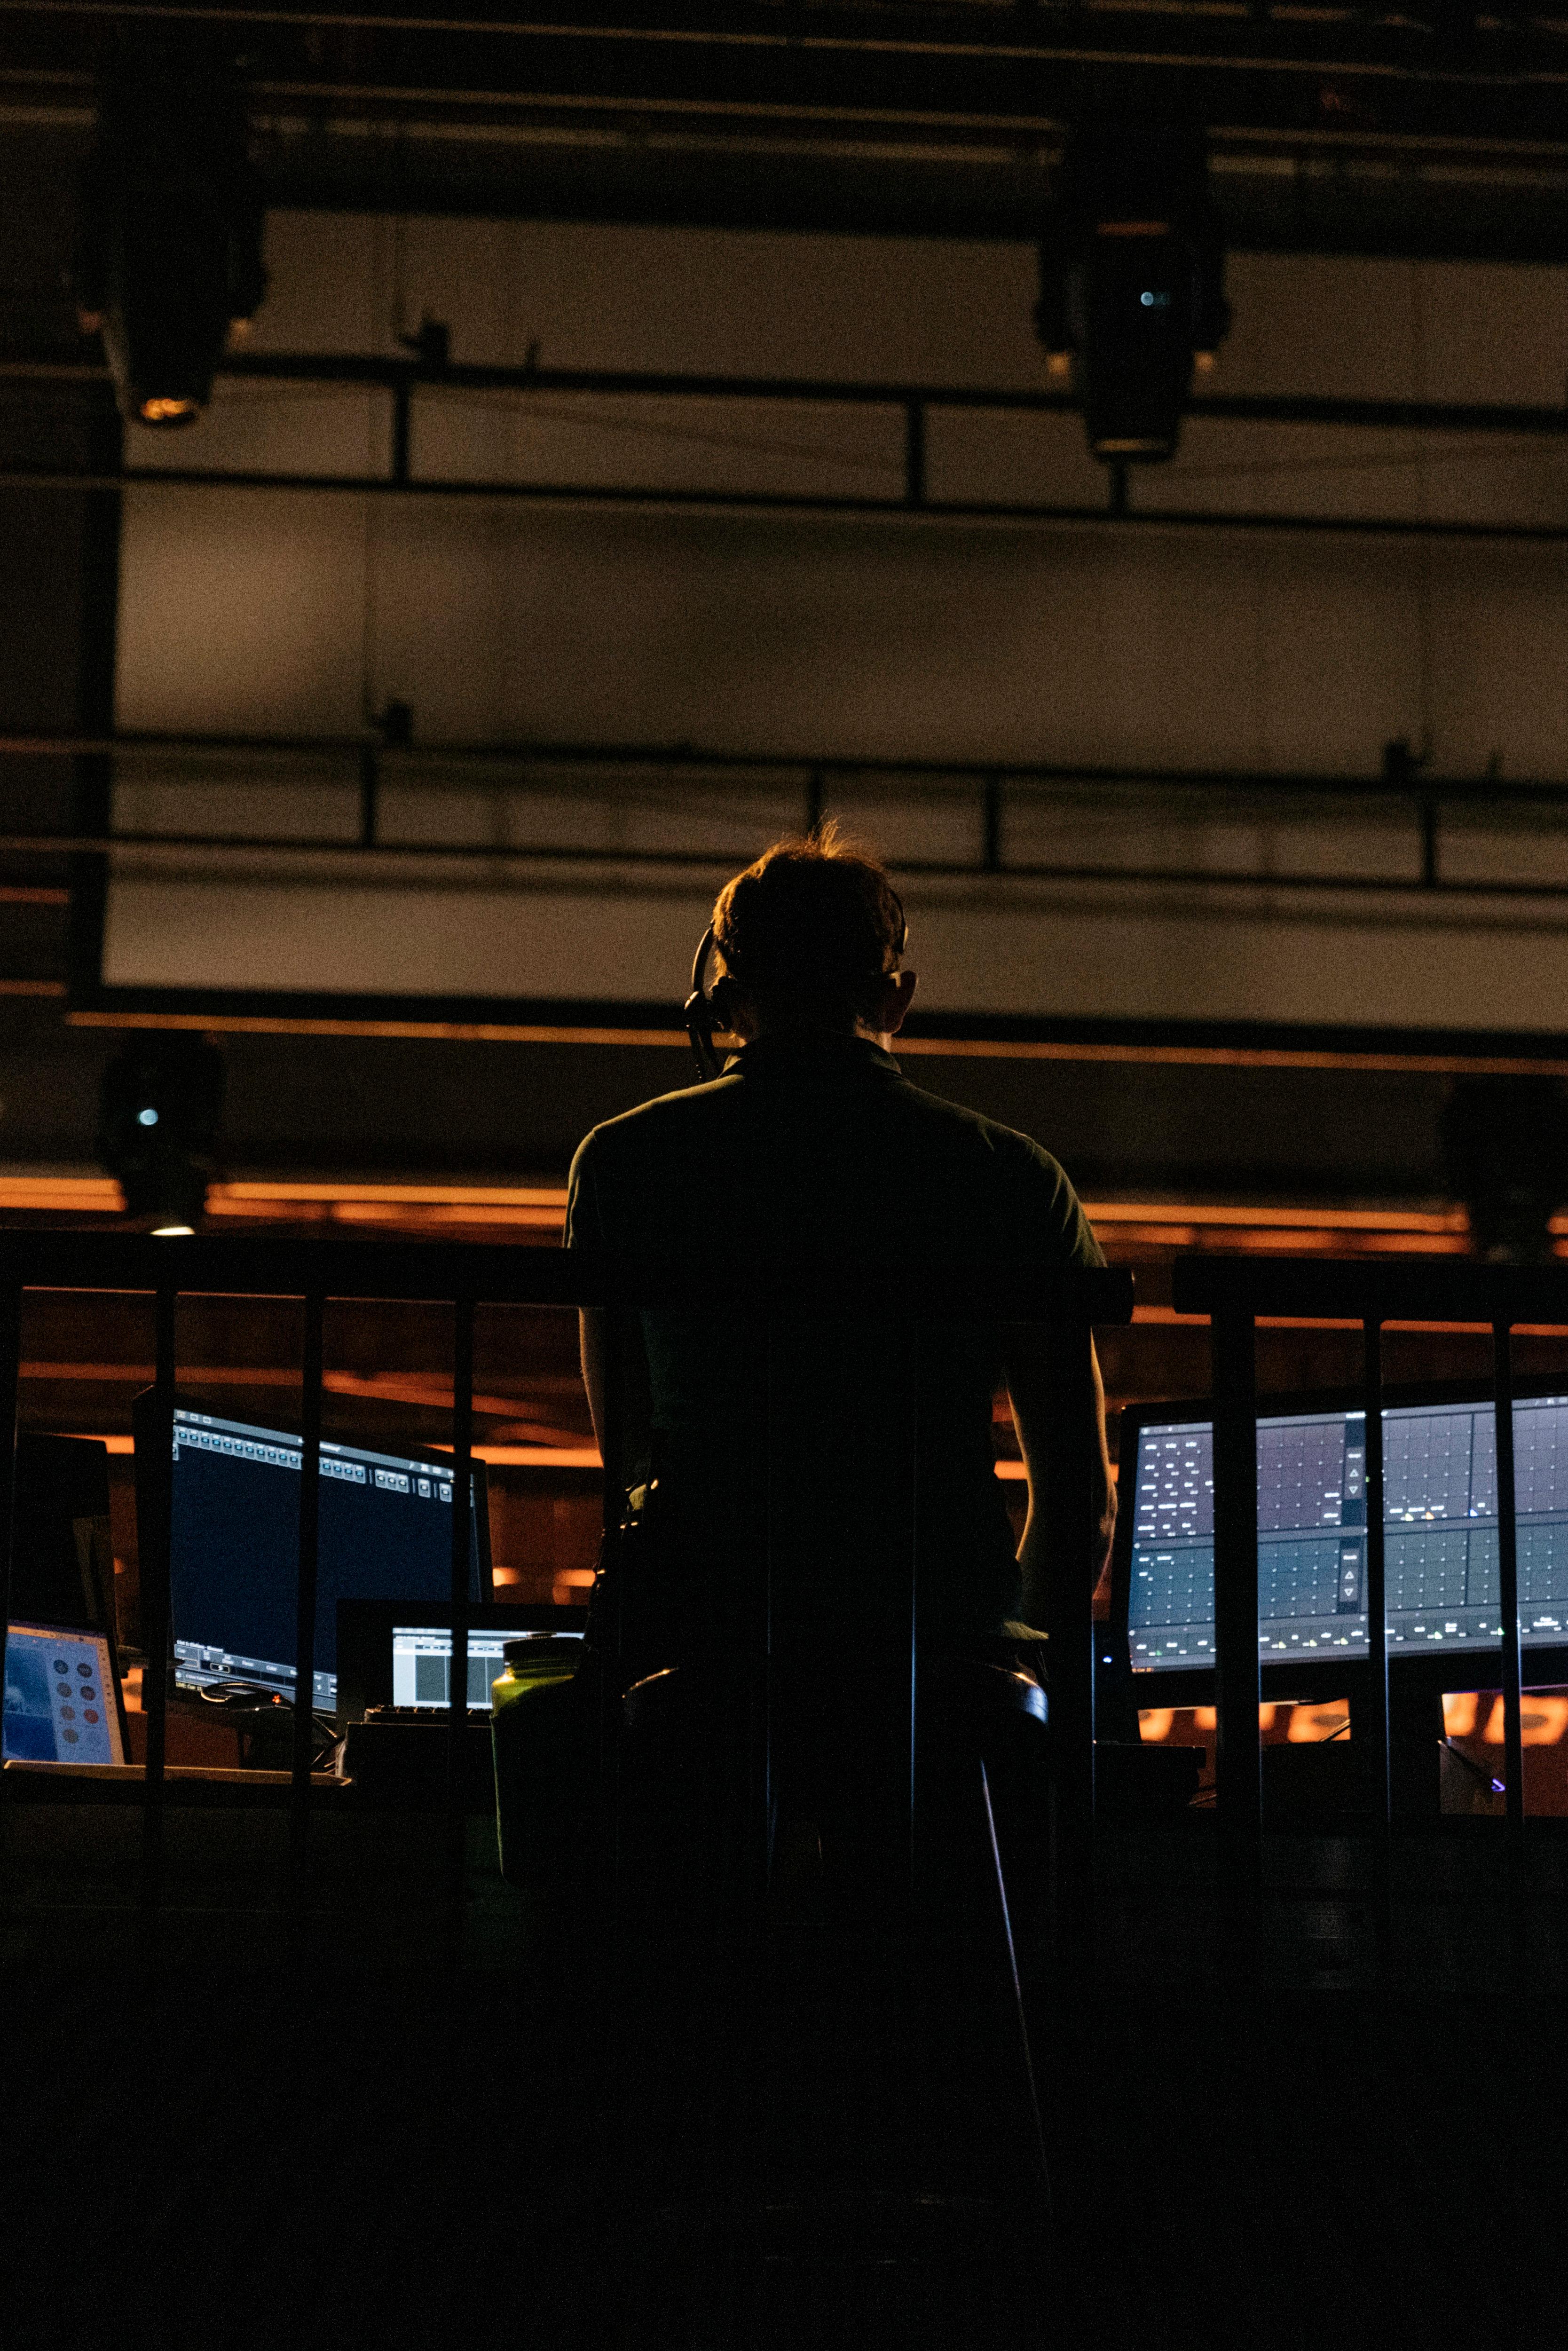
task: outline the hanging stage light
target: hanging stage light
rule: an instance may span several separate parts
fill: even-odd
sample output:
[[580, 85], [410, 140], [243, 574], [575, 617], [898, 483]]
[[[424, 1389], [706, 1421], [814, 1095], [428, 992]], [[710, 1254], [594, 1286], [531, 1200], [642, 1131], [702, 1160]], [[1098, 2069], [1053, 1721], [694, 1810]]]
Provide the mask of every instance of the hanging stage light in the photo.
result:
[[175, 1033], [131, 1038], [105, 1067], [100, 1093], [99, 1155], [106, 1171], [120, 1181], [130, 1216], [165, 1234], [188, 1233], [200, 1222], [208, 1186], [216, 1176], [225, 1069], [220, 1048], [202, 1037]]
[[261, 193], [248, 156], [248, 126], [242, 84], [228, 68], [158, 55], [121, 66], [107, 78], [100, 95], [97, 141], [84, 174], [75, 283], [83, 331], [99, 331], [126, 421], [162, 429], [193, 423], [210, 400], [214, 369], [233, 332], [255, 314], [266, 291]]
[[1040, 249], [1040, 294], [1035, 319], [1052, 378], [1073, 384], [1082, 403], [1092, 453], [1107, 463], [1150, 462], [1174, 455], [1196, 360], [1207, 364], [1228, 326], [1221, 226], [1207, 184], [1207, 141], [1202, 130], [1132, 123], [1083, 125], [1070, 135], [1051, 218]]

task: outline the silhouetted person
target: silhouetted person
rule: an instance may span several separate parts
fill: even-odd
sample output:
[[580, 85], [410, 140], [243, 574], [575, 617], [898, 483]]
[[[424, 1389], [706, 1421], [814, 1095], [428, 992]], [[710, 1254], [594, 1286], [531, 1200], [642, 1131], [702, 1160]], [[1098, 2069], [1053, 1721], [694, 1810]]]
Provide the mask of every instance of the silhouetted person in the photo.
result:
[[[1038, 1483], [1048, 1399], [1040, 1332], [970, 1323], [927, 1327], [915, 1352], [904, 1331], [818, 1314], [776, 1324], [766, 1349], [743, 1313], [643, 1312], [620, 1374], [616, 1432], [607, 1429], [604, 1318], [582, 1315], [582, 1367], [610, 1476], [647, 1494], [651, 1540], [624, 1580], [626, 1637], [643, 1663], [723, 1640], [741, 1623], [763, 1559], [768, 1563], [774, 1634], [797, 1640], [909, 1638], [912, 1431], [920, 1430], [915, 1494], [925, 1641], [961, 1646], [1043, 1615], [1043, 1531]], [[567, 1245], [616, 1260], [688, 1268], [845, 1261], [907, 1267], [964, 1259], [1085, 1268], [1104, 1262], [1071, 1185], [1056, 1161], [1030, 1139], [911, 1084], [889, 1050], [915, 996], [902, 905], [884, 871], [826, 826], [805, 841], [783, 841], [726, 886], [714, 911], [717, 1010], [740, 1044], [716, 1080], [659, 1098], [595, 1129], [580, 1146], [570, 1173]], [[1006, 1385], [1030, 1481], [1030, 1513], [1017, 1545], [994, 1468], [993, 1397]], [[1085, 1574], [1103, 1568], [1115, 1514], [1098, 1369], [1094, 1371], [1100, 1544], [1085, 1543]]]

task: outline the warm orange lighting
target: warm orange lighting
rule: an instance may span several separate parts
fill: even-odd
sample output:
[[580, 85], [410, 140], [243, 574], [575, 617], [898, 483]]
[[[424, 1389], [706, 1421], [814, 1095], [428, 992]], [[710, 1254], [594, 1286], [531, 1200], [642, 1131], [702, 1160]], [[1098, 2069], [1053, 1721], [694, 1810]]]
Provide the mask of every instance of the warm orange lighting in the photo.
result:
[[[1448, 1075], [1568, 1075], [1568, 1058], [1314, 1049], [924, 1037], [900, 1034], [898, 1055], [1166, 1066], [1332, 1070]], [[371, 1037], [690, 1050], [684, 1029], [577, 1025], [227, 1013], [221, 1009], [170, 1013], [92, 1008], [67, 1011], [67, 1023], [84, 1027], [185, 1029], [211, 1032]], [[64, 996], [64, 981], [0, 982], [2, 990]]]
[[141, 422], [150, 425], [177, 424], [193, 421], [201, 413], [201, 402], [191, 399], [158, 396], [147, 399], [141, 403], [139, 413]]
[[1474, 1735], [1478, 1707], [1478, 1698], [1475, 1692], [1446, 1693], [1443, 1698], [1445, 1733], [1448, 1738], [1466, 1738]]
[[1255, 1207], [1232, 1204], [1174, 1205], [1113, 1201], [1084, 1202], [1085, 1213], [1094, 1224], [1147, 1223], [1163, 1225], [1284, 1227], [1338, 1231], [1385, 1231], [1465, 1234], [1469, 1219], [1460, 1208], [1432, 1211], [1316, 1206], [1301, 1207]]
[[1143, 1743], [1160, 1743], [1168, 1739], [1175, 1720], [1175, 1709], [1167, 1708], [1162, 1708], [1141, 1709], [1139, 1713], [1140, 1739]]
[[235, 1181], [211, 1186], [209, 1199], [235, 1205], [294, 1201], [407, 1206], [413, 1204], [479, 1207], [547, 1207], [563, 1215], [567, 1197], [566, 1186], [498, 1186], [376, 1183]]
[[1343, 1732], [1349, 1720], [1348, 1708], [1342, 1705], [1325, 1707], [1296, 1706], [1291, 1709], [1286, 1739], [1291, 1743], [1315, 1743]]
[[[1521, 1708], [1521, 1745], [1556, 1745], [1568, 1730], [1568, 1698], [1538, 1696], [1526, 1692]], [[1500, 1696], [1495, 1699], [1482, 1736], [1487, 1744], [1501, 1746], [1505, 1740], [1503, 1698]]]
[[[601, 1469], [602, 1462], [596, 1446], [498, 1445], [476, 1443], [472, 1448], [472, 1458], [490, 1465], [541, 1468]], [[430, 1448], [447, 1453], [455, 1448], [444, 1443]]]

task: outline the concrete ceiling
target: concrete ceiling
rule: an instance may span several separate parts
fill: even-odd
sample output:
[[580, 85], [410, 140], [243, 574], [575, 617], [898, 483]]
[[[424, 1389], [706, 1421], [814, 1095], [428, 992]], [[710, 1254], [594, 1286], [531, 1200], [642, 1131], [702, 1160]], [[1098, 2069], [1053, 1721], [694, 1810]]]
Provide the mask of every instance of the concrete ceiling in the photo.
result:
[[553, 9], [545, 22], [429, 7], [357, 13], [297, 6], [115, 9], [94, 0], [0, 4], [0, 173], [68, 174], [90, 134], [96, 78], [125, 39], [204, 40], [241, 57], [251, 81], [258, 158], [272, 205], [1028, 239], [1037, 234], [1066, 125], [1092, 113], [1179, 114], [1207, 124], [1230, 241], [1239, 248], [1548, 261], [1568, 257], [1568, 18], [1478, 12], [1441, 0], [1408, 8], [1238, 9], [1199, 0], [1130, 9], [1111, 0], [1003, 6], [982, 1], [818, 7], [620, 2]]

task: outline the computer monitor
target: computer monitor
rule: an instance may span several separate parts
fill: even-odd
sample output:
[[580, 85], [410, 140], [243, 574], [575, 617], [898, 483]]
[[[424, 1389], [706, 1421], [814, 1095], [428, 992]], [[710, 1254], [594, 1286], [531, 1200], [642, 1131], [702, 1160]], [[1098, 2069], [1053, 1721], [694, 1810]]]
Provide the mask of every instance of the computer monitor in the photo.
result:
[[[1415, 1667], [1447, 1688], [1486, 1687], [1500, 1680], [1500, 1649], [1495, 1421], [1490, 1398], [1432, 1396], [1388, 1403], [1384, 1412], [1386, 1635], [1392, 1670]], [[1367, 1655], [1364, 1412], [1343, 1400], [1263, 1407], [1258, 1423], [1260, 1656], [1265, 1685], [1301, 1691], [1348, 1686]], [[1214, 1672], [1213, 1422], [1197, 1411], [1167, 1405], [1132, 1407], [1123, 1419], [1115, 1614], [1124, 1623], [1132, 1669], [1154, 1698], [1178, 1703], [1193, 1676]], [[1514, 1412], [1520, 1609], [1526, 1674], [1539, 1683], [1568, 1672], [1568, 1395], [1518, 1397]]]
[[[398, 1624], [392, 1628], [392, 1704], [436, 1713], [450, 1708], [453, 1637], [450, 1626]], [[505, 1669], [505, 1644], [520, 1637], [517, 1633], [487, 1626], [470, 1628], [468, 1635], [466, 1702], [469, 1710], [490, 1712], [492, 1685]], [[553, 1638], [581, 1642], [584, 1636], [580, 1631], [554, 1632]]]
[[105, 1635], [13, 1620], [6, 1631], [1, 1748], [5, 1761], [83, 1765], [123, 1765], [125, 1759], [119, 1697], [110, 1644]]
[[[221, 1418], [180, 1405], [174, 1415], [171, 1544], [171, 1618], [176, 1684], [199, 1688], [239, 1680], [292, 1698], [295, 1690], [298, 1552], [302, 1441], [298, 1434]], [[393, 1453], [323, 1439], [320, 1457], [319, 1520], [313, 1707], [328, 1713], [336, 1708], [337, 1603], [340, 1597], [413, 1599], [448, 1606], [451, 1595], [453, 1478], [451, 1458], [435, 1453]], [[487, 1603], [492, 1593], [484, 1465], [476, 1462], [470, 1518], [470, 1599]], [[138, 1458], [143, 1462], [156, 1436], [152, 1391], [137, 1399]], [[138, 1479], [139, 1505], [145, 1502], [145, 1480]]]
[[[337, 1612], [338, 1719], [340, 1730], [373, 1708], [396, 1705], [434, 1709], [448, 1705], [452, 1640], [450, 1603], [434, 1609], [416, 1599], [340, 1600]], [[491, 1685], [502, 1669], [504, 1643], [525, 1633], [582, 1637], [588, 1614], [583, 1607], [502, 1600], [475, 1609], [469, 1619], [468, 1698], [472, 1708], [489, 1708]]]

